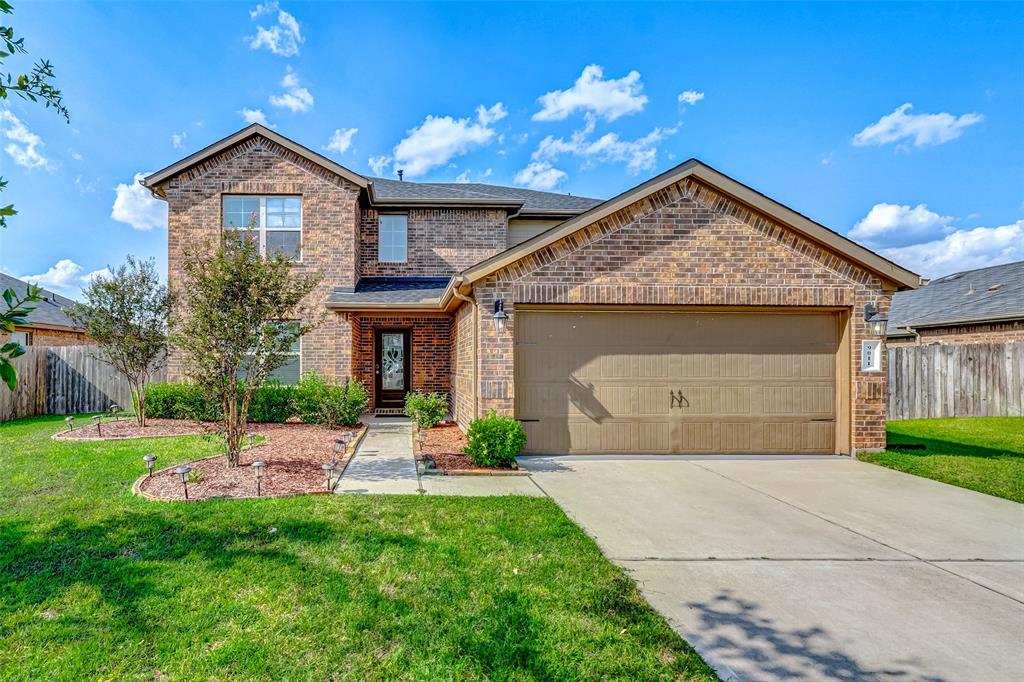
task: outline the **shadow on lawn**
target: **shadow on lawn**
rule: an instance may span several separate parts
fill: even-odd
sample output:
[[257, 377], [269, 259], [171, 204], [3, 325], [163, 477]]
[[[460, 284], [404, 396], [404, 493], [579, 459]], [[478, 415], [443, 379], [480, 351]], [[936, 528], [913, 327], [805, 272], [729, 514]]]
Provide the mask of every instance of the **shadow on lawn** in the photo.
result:
[[[723, 590], [711, 601], [686, 604], [699, 616], [699, 648], [722, 663], [754, 662], [761, 676], [777, 679], [833, 679], [837, 680], [904, 679], [925, 682], [940, 682], [945, 678], [927, 672], [927, 664], [917, 660], [894, 661], [892, 665], [879, 669], [867, 667], [843, 651], [826, 629], [816, 626], [787, 630], [779, 627], [772, 619], [762, 615], [758, 604], [733, 595], [730, 590]], [[827, 620], [827, 614], [822, 613], [822, 620]]]
[[[939, 455], [973, 457], [993, 459], [1015, 459], [1024, 458], [1024, 453], [1015, 452], [1008, 449], [1003, 449], [980, 446], [944, 439], [923, 438], [907, 434], [890, 433], [887, 440], [887, 446], [891, 452], [918, 457], [925, 457]], [[899, 449], [890, 447], [901, 445], [922, 445], [925, 449]]]

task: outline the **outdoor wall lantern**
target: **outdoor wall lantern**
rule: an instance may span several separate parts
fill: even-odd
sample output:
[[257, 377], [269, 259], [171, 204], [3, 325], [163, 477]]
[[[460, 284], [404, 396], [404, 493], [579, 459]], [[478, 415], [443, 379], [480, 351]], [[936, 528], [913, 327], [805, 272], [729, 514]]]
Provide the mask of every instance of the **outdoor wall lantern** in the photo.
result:
[[327, 463], [321, 466], [325, 472], [327, 484], [327, 490], [330, 491], [331, 487], [332, 479], [335, 468], [335, 463]]
[[188, 490], [187, 486], [189, 474], [191, 471], [191, 467], [183, 465], [176, 468], [174, 472], [180, 476], [184, 490], [184, 499], [188, 501]]
[[266, 463], [262, 461], [256, 461], [251, 464], [251, 466], [254, 470], [256, 479], [257, 497], [261, 496], [261, 481], [264, 475], [264, 471]]
[[151, 453], [144, 456], [144, 461], [148, 471], [147, 477], [151, 477], [153, 471], [155, 460], [157, 459], [156, 455]]
[[68, 429], [68, 431], [73, 431], [74, 427], [74, 418], [73, 416], [69, 416], [65, 419]]
[[503, 301], [499, 299], [494, 302], [494, 312], [492, 318], [494, 320], [496, 331], [500, 334], [505, 332], [508, 319], [508, 315], [504, 311]]
[[888, 319], [879, 315], [879, 311], [876, 305], [872, 303], [865, 304], [864, 315], [864, 320], [869, 323], [869, 328], [872, 334], [879, 337], [884, 337], [886, 334]]
[[97, 428], [97, 435], [101, 437], [101, 423], [102, 415], [95, 415], [93, 418], [95, 424]]

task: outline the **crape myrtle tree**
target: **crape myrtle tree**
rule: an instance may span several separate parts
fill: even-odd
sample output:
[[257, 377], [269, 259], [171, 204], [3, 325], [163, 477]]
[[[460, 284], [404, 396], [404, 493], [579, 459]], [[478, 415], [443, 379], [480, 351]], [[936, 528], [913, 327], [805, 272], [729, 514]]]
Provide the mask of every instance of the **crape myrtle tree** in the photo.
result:
[[261, 256], [251, 223], [249, 231], [227, 229], [219, 242], [194, 247], [185, 254], [182, 262], [183, 280], [176, 292], [176, 303], [172, 313], [172, 346], [181, 351], [185, 374], [220, 405], [229, 466], [236, 466], [245, 435], [248, 410], [252, 395], [288, 358], [288, 354], [297, 339], [315, 327], [317, 321], [301, 302], [321, 281], [320, 273], [297, 273], [293, 261], [280, 254], [270, 257]]
[[107, 276], [101, 275], [94, 278], [83, 291], [83, 300], [68, 311], [70, 316], [99, 347], [101, 353], [107, 361], [127, 378], [139, 426], [145, 427], [146, 401], [146, 387], [151, 373], [165, 357], [168, 340], [168, 318], [171, 300], [167, 287], [161, 284], [154, 260], [140, 261], [129, 255], [126, 261]]
[[[63, 103], [61, 91], [53, 84], [54, 73], [52, 65], [46, 60], [37, 61], [28, 72], [9, 71], [5, 62], [11, 56], [28, 54], [23, 37], [18, 37], [13, 26], [7, 24], [5, 19], [0, 18], [0, 102], [6, 102], [12, 94], [28, 101], [43, 103], [46, 108], [54, 108], [69, 124], [70, 113]], [[27, 315], [36, 308], [27, 304], [41, 301], [42, 288], [30, 286], [24, 294], [18, 295], [11, 287], [0, 293], [4, 301], [0, 308], [0, 332], [13, 333], [15, 325], [26, 324]], [[26, 352], [19, 343], [12, 341], [0, 344], [0, 381], [11, 391], [15, 390], [17, 383], [17, 373], [12, 361]], [[4, 205], [0, 202], [0, 229], [5, 228], [7, 219], [17, 213], [12, 204]], [[6, 0], [0, 0], [0, 15], [13, 15], [13, 6]], [[0, 176], [0, 193], [6, 188], [7, 182]]]

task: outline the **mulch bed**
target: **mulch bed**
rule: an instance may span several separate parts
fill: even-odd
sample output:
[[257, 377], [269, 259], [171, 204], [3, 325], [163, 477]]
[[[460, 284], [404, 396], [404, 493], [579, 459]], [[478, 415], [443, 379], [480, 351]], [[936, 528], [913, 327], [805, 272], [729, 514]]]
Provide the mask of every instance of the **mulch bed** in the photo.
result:
[[60, 432], [53, 437], [57, 440], [86, 440], [158, 437], [192, 435], [214, 433], [217, 428], [217, 424], [183, 420], [161, 419], [147, 419], [145, 427], [139, 427], [133, 417], [116, 421], [104, 419], [98, 430], [92, 419], [77, 419], [73, 430]]
[[434, 462], [436, 467], [447, 474], [499, 472], [507, 472], [513, 470], [507, 467], [477, 467], [463, 451], [468, 443], [466, 436], [456, 424], [442, 424], [426, 430], [426, 434], [421, 454], [429, 456]]
[[[188, 462], [198, 480], [188, 482], [189, 500], [220, 498], [244, 498], [256, 496], [255, 472], [248, 466], [255, 461], [265, 461], [266, 466], [261, 484], [261, 495], [266, 496], [327, 492], [326, 480], [322, 465], [332, 461], [335, 441], [343, 431], [358, 432], [363, 426], [331, 429], [316, 425], [298, 424], [252, 424], [253, 432], [266, 438], [263, 443], [244, 450], [240, 455], [238, 466], [229, 468], [224, 455]], [[184, 492], [180, 477], [173, 467], [156, 472], [139, 483], [138, 490], [142, 495], [165, 500], [183, 500]], [[354, 449], [349, 446], [346, 458], [337, 460], [335, 480], [341, 475]]]

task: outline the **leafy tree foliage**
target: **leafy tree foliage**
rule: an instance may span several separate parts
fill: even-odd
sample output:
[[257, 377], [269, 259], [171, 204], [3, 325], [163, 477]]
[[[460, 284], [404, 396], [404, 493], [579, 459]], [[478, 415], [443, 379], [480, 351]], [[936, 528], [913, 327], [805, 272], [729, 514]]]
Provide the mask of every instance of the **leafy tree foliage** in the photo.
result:
[[146, 387], [150, 374], [166, 353], [168, 341], [168, 318], [171, 301], [167, 287], [161, 284], [154, 260], [141, 261], [130, 256], [109, 276], [96, 276], [83, 291], [84, 302], [78, 303], [68, 311], [70, 316], [100, 348], [106, 360], [125, 376], [128, 381], [139, 426], [145, 426], [146, 408]]
[[229, 466], [235, 466], [243, 444], [249, 407], [254, 392], [265, 383], [273, 370], [284, 364], [295, 341], [319, 322], [301, 302], [321, 280], [320, 274], [295, 272], [295, 263], [280, 255], [263, 258], [249, 232], [229, 230], [217, 245], [200, 245], [187, 252], [183, 260], [184, 282], [175, 294], [179, 299], [172, 312], [172, 345], [183, 352], [185, 374], [221, 404]]
[[[24, 99], [34, 102], [42, 101], [47, 108], [53, 108], [70, 123], [70, 112], [63, 103], [61, 91], [52, 84], [54, 74], [52, 65], [46, 60], [38, 61], [29, 72], [16, 74], [6, 71], [4, 60], [15, 54], [27, 54], [23, 37], [17, 37], [13, 26], [0, 25], [0, 100], [7, 100], [10, 92]], [[7, 308], [0, 315], [0, 330], [8, 333], [13, 332], [15, 324], [25, 324], [26, 316], [35, 308], [25, 304], [41, 301], [41, 289], [31, 286], [24, 296], [18, 297], [12, 288], [1, 292]], [[12, 392], [17, 384], [17, 372], [11, 361], [25, 353], [25, 349], [18, 343], [10, 341], [0, 346], [0, 379]], [[0, 228], [5, 228], [7, 218], [16, 214], [13, 204], [0, 205]], [[0, 14], [11, 15], [14, 7], [6, 0], [0, 0]], [[7, 182], [0, 176], [0, 193], [6, 188]]]

